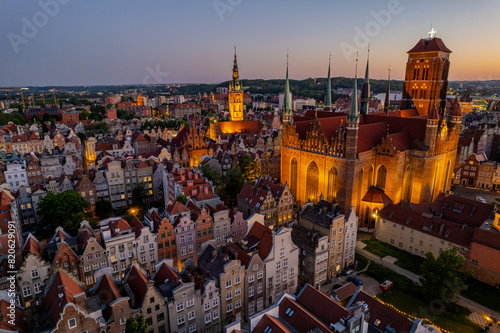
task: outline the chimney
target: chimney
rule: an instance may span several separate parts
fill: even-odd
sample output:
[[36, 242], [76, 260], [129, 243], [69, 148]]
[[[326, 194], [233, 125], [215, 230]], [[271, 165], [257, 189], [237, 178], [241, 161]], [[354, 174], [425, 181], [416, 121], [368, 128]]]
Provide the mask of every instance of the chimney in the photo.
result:
[[208, 187], [204, 187], [204, 190], [205, 194], [208, 194]]
[[439, 234], [441, 235], [444, 230], [445, 226], [446, 225], [442, 224], [440, 226]]
[[74, 296], [74, 304], [79, 307], [85, 310], [86, 310], [86, 303], [85, 301], [86, 297], [85, 293], [81, 293]]

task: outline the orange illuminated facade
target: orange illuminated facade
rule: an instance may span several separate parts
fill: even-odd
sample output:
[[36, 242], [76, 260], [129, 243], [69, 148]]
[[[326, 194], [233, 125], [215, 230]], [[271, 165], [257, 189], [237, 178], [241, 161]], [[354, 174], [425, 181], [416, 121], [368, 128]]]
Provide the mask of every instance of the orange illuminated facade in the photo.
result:
[[[359, 227], [373, 232], [377, 212], [389, 202], [395, 203], [406, 202], [417, 203], [433, 201], [439, 193], [448, 191], [450, 187], [462, 117], [460, 105], [456, 100], [448, 113], [449, 123], [441, 116], [445, 111], [437, 106], [441, 103], [439, 95], [433, 95], [429, 102], [436, 105], [429, 114], [421, 115], [417, 109], [371, 113], [364, 116], [358, 112], [356, 91], [355, 87], [349, 113], [318, 111], [309, 111], [303, 116], [294, 116], [290, 122], [283, 123], [283, 130], [281, 154], [281, 183], [288, 183], [295, 199], [302, 204], [309, 202], [317, 203], [321, 196], [328, 201], [335, 202], [347, 209], [354, 205], [359, 221]], [[441, 80], [447, 83], [447, 70]]]
[[239, 80], [239, 71], [237, 63], [236, 52], [236, 47], [235, 49], [234, 61], [233, 72], [233, 80], [230, 82], [229, 87], [228, 101], [230, 116], [230, 121], [242, 121], [244, 117], [243, 116], [243, 91], [241, 86], [241, 82]]

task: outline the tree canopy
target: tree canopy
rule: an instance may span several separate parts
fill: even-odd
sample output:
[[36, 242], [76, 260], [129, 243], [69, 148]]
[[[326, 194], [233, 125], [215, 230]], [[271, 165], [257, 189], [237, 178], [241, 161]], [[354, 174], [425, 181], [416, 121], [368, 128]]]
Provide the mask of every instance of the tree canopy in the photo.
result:
[[256, 179], [260, 175], [257, 162], [250, 157], [249, 155], [244, 155], [239, 161], [239, 170], [240, 170], [243, 177], [248, 183], [254, 184]]
[[446, 250], [442, 251], [437, 259], [433, 256], [432, 252], [427, 252], [424, 261], [421, 266], [422, 272], [420, 281], [426, 298], [430, 300], [437, 299], [452, 301], [464, 290], [468, 287], [466, 282], [472, 275], [470, 271], [463, 271], [465, 261], [464, 257], [459, 254], [456, 248]]
[[133, 205], [136, 205], [145, 208], [146, 202], [147, 204], [148, 194], [148, 190], [145, 188], [144, 183], [140, 183], [132, 189], [132, 201]]
[[76, 192], [72, 190], [68, 190], [61, 193], [55, 194], [49, 191], [46, 196], [41, 199], [38, 205], [37, 213], [42, 217], [38, 225], [37, 235], [42, 238], [47, 238], [52, 236], [58, 226], [62, 226], [67, 233], [75, 237], [82, 221], [87, 219], [93, 227], [97, 227], [94, 217], [90, 209], [90, 204], [85, 200]]
[[125, 333], [147, 333], [148, 325], [145, 319], [143, 314], [137, 317], [137, 318], [133, 316], [128, 318], [126, 322], [126, 326]]
[[182, 194], [180, 194], [176, 197], [175, 201], [176, 201], [184, 205], [186, 204], [188, 199], [186, 195]]

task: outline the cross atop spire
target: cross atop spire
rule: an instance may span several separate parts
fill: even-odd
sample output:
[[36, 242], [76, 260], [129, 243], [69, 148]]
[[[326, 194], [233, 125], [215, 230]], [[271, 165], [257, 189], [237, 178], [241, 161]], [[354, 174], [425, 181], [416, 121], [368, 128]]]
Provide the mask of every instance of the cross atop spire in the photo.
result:
[[428, 32], [430, 40], [431, 39], [435, 37], [437, 31], [433, 29], [432, 25], [431, 23], [431, 28], [429, 32]]

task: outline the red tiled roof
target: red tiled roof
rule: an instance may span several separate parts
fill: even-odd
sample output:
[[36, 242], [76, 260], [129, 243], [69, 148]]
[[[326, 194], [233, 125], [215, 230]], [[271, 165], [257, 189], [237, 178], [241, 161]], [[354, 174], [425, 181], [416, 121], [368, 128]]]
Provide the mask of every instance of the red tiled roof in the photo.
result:
[[128, 275], [127, 280], [128, 284], [135, 296], [136, 305], [141, 306], [147, 291], [147, 286], [148, 278], [134, 265], [133, 265]]
[[[297, 302], [286, 297], [279, 303], [279, 314], [280, 318], [286, 322], [292, 327], [299, 332], [308, 332], [312, 331], [317, 328], [324, 332], [330, 332], [329, 328], [320, 320], [313, 315], [305, 308]], [[289, 317], [286, 313], [289, 308], [293, 310], [293, 314]]]
[[267, 258], [272, 247], [273, 243], [272, 230], [267, 227], [257, 222], [253, 224], [253, 225], [247, 235], [249, 237], [253, 236], [259, 239], [260, 241], [258, 244], [258, 251], [259, 255], [263, 261]]
[[370, 317], [368, 320], [370, 324], [374, 324], [378, 320], [380, 320], [380, 324], [378, 325], [378, 329], [383, 332], [385, 332], [388, 326], [392, 327], [397, 332], [410, 332], [413, 325], [412, 321], [407, 318], [403, 315], [399, 313], [391, 308], [386, 306], [364, 292], [362, 290], [356, 298], [356, 301], [361, 301], [368, 305], [368, 308], [370, 312]]
[[297, 299], [298, 302], [306, 308], [312, 313], [324, 322], [329, 323], [335, 323], [339, 322], [342, 318], [346, 319], [349, 315], [349, 312], [343, 307], [338, 304], [332, 299], [320, 291], [311, 286], [312, 285], [307, 284], [302, 290]]
[[385, 194], [384, 190], [378, 187], [371, 187], [367, 192], [361, 201], [366, 202], [381, 204], [385, 204], [392, 203], [392, 200]]
[[145, 227], [144, 226], [142, 222], [135, 216], [134, 216], [130, 223], [131, 228], [132, 226], [132, 231], [136, 234], [136, 238], [140, 237], [141, 233], [141, 229]]
[[97, 293], [102, 304], [109, 306], [110, 303], [119, 298], [122, 297], [118, 287], [112, 278], [105, 274], [104, 274], [101, 279], [98, 286]]
[[27, 238], [24, 245], [22, 253], [23, 253], [23, 259], [29, 253], [33, 253], [37, 255], [40, 259], [43, 259], [40, 252], [40, 245], [37, 239], [30, 233]]
[[244, 251], [233, 243], [234, 242], [229, 242], [225, 247], [225, 252], [227, 253], [233, 251], [235, 251], [238, 260], [240, 260], [241, 264], [245, 266], [247, 269], [251, 258], [251, 256]]
[[[265, 314], [254, 328], [252, 332], [260, 333], [265, 331], [267, 327], [271, 328], [271, 332], [275, 333], [290, 333], [294, 332], [278, 319], [270, 315], [266, 314]], [[235, 330], [234, 329], [233, 333], [237, 331]]]
[[447, 48], [444, 43], [440, 38], [434, 37], [436, 38], [428, 39], [422, 39], [410, 50], [407, 53], [433, 52], [440, 51], [449, 53], [453, 52]]
[[174, 215], [189, 211], [189, 209], [178, 201], [173, 202], [175, 203], [169, 205], [166, 209], [166, 210], [170, 215]]
[[183, 282], [179, 275], [174, 269], [164, 262], [163, 261], [160, 268], [157, 272], [154, 278], [155, 284], [156, 286], [160, 286], [168, 281], [166, 280], [175, 282], [175, 286], [180, 286]]
[[[46, 311], [50, 313], [52, 327], [55, 327], [60, 318], [60, 315], [63, 309], [66, 304], [75, 302], [74, 298], [76, 295], [83, 294], [88, 297], [88, 292], [65, 274], [63, 271], [58, 271], [42, 303], [41, 307], [42, 311]], [[62, 297], [58, 296], [62, 294]]]
[[[2, 331], [11, 332], [9, 331], [22, 333], [26, 332], [25, 328], [26, 318], [25, 313], [22, 309], [15, 305], [14, 314], [14, 318], [8, 317], [11, 312], [10, 308], [11, 304], [5, 300], [2, 299], [0, 302], [0, 315], [4, 319], [0, 321], [0, 328]], [[12, 326], [12, 320], [14, 323]]]
[[352, 296], [355, 292], [357, 288], [357, 286], [351, 282], [347, 284], [346, 284], [341, 287], [337, 289], [335, 289], [336, 297], [340, 300], [338, 301], [342, 301]]
[[476, 229], [474, 233], [472, 241], [476, 243], [484, 245], [495, 249], [500, 250], [500, 233], [493, 231], [489, 231], [480, 229]]

